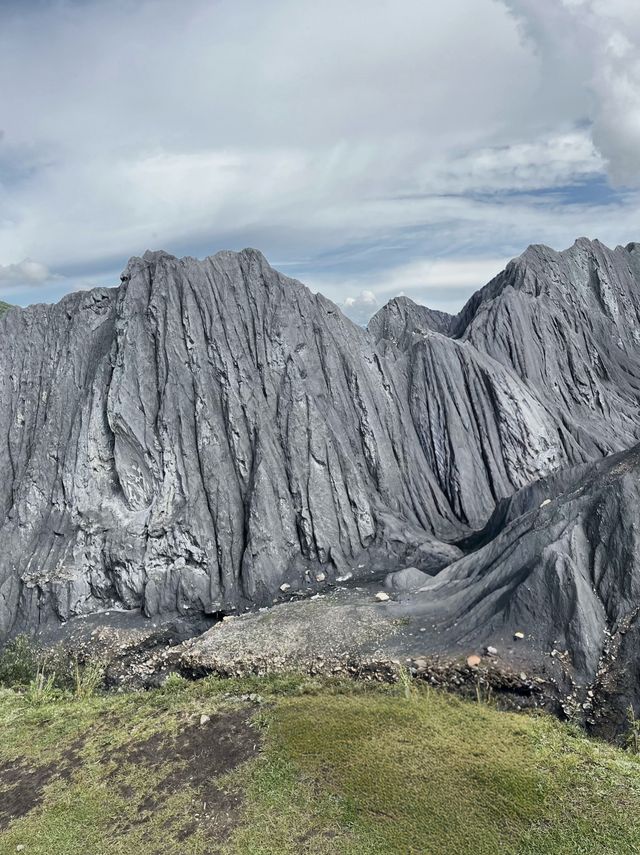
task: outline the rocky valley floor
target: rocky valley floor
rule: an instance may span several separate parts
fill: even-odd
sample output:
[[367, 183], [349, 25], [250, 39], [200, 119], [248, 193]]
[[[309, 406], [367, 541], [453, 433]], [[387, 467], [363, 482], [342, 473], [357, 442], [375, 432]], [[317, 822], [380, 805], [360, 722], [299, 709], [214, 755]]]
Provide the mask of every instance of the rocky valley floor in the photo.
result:
[[33, 855], [197, 855], [297, 855], [301, 854], [396, 855], [400, 853], [548, 855], [633, 855], [640, 847], [640, 761], [635, 753], [590, 740], [580, 732], [543, 714], [500, 712], [481, 698], [465, 702], [406, 677], [395, 684], [373, 684], [332, 678], [280, 675], [239, 679], [207, 678], [191, 683], [173, 675], [163, 687], [148, 691], [77, 695], [34, 688], [0, 690], [0, 852]]

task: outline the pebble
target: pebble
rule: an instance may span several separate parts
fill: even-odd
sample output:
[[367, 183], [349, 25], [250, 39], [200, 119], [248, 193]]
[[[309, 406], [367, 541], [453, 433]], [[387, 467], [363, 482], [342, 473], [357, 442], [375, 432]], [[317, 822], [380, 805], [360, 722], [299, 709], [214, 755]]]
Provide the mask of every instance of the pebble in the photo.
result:
[[517, 631], [515, 632], [514, 633], [514, 639], [519, 640], [521, 640], [525, 638], [525, 634], [521, 631]]
[[280, 589], [283, 593], [284, 592], [288, 591], [291, 587], [291, 585], [287, 583], [284, 583], [280, 585]]
[[317, 582], [322, 582], [326, 580], [326, 574], [324, 573], [318, 573], [315, 578]]
[[209, 715], [203, 714], [201, 714], [200, 719], [200, 725], [202, 726], [206, 724], [211, 720]]
[[380, 602], [385, 602], [389, 600], [390, 598], [388, 594], [384, 592], [380, 591], [375, 594], [375, 599]]
[[481, 657], [475, 654], [474, 654], [467, 657], [466, 661], [468, 666], [473, 667], [478, 667], [481, 662]]
[[492, 646], [487, 646], [485, 649], [486, 654], [489, 656], [496, 656], [498, 652], [497, 648], [496, 648]]

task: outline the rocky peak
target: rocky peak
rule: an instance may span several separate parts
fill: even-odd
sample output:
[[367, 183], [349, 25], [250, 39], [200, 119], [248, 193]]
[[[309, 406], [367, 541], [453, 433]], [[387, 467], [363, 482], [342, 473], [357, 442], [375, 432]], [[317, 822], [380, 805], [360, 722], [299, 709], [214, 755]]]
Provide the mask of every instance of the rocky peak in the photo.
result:
[[367, 328], [377, 341], [385, 340], [397, 345], [403, 350], [410, 345], [415, 336], [422, 336], [432, 331], [447, 335], [454, 317], [447, 313], [431, 309], [423, 305], [418, 304], [406, 296], [399, 296], [391, 300], [376, 313], [370, 320]]
[[220, 612], [245, 604], [271, 602], [281, 587], [322, 576], [328, 580], [373, 569], [425, 564], [436, 539], [457, 539], [485, 522], [497, 502], [533, 479], [629, 445], [639, 439], [640, 351], [636, 318], [638, 290], [631, 263], [635, 250], [580, 243], [564, 253], [533, 246], [474, 297], [456, 320], [400, 297], [389, 302], [363, 330], [346, 318], [333, 303], [273, 269], [259, 251], [220, 252], [201, 261], [152, 251], [129, 261], [120, 288], [67, 295], [58, 305], [9, 311], [0, 321], [0, 468], [7, 474], [0, 484], [0, 635], [114, 605], [154, 614]]

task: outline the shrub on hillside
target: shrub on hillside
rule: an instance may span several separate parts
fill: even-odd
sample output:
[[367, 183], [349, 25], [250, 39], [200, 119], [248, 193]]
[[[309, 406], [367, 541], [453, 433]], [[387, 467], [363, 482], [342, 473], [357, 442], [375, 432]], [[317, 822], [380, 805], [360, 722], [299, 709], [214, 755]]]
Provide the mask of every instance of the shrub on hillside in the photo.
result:
[[0, 684], [8, 687], [27, 686], [37, 677], [42, 653], [39, 647], [27, 635], [19, 635], [7, 643], [4, 649], [0, 654]]

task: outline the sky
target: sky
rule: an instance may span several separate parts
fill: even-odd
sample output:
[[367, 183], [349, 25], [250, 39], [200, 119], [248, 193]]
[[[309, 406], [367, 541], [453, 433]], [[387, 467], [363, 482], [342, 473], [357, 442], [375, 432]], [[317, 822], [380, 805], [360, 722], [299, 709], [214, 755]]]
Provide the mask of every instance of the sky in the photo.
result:
[[640, 2], [629, 0], [228, 0], [0, 0], [0, 299], [22, 305], [58, 300], [66, 291], [116, 283], [129, 257], [153, 248], [200, 258], [222, 249], [260, 248], [275, 267], [336, 301], [361, 324], [389, 298], [402, 294], [435, 308], [456, 312], [468, 297], [532, 242], [563, 249], [583, 234], [613, 246], [640, 239]]

